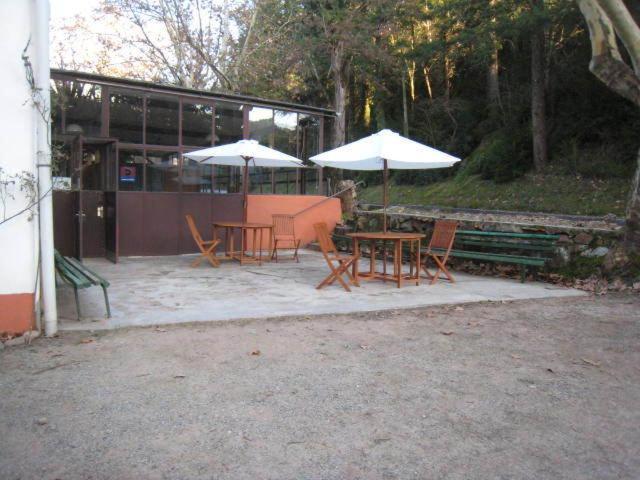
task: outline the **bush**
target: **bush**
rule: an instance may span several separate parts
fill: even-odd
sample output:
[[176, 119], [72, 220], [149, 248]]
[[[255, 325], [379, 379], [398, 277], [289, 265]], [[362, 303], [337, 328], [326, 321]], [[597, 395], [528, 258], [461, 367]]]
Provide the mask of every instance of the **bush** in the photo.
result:
[[613, 143], [590, 145], [580, 145], [575, 137], [562, 143], [558, 149], [558, 154], [553, 157], [551, 166], [554, 171], [561, 174], [577, 175], [588, 178], [630, 178], [634, 172], [637, 153], [637, 145], [630, 146]]
[[526, 129], [522, 128], [518, 129], [506, 128], [498, 131], [485, 138], [478, 148], [469, 156], [461, 170], [461, 175], [479, 175], [486, 180], [492, 180], [498, 183], [505, 183], [523, 176], [531, 167], [531, 151], [530, 138]]

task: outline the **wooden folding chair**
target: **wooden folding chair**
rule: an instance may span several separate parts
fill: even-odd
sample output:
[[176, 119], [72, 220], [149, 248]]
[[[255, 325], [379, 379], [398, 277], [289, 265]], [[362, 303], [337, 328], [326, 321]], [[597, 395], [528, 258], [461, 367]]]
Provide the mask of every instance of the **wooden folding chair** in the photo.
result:
[[330, 285], [337, 280], [347, 292], [351, 291], [348, 284], [343, 280], [342, 275], [346, 274], [350, 283], [356, 286], [360, 286], [356, 278], [349, 272], [349, 268], [358, 260], [359, 256], [351, 255], [340, 255], [337, 250], [332, 240], [326, 223], [316, 223], [313, 226], [316, 233], [321, 251], [331, 271], [331, 273], [315, 288], [320, 289], [325, 286]]
[[193, 238], [198, 247], [201, 252], [201, 256], [197, 258], [192, 262], [191, 267], [195, 267], [199, 266], [203, 259], [207, 259], [213, 267], [219, 267], [219, 261], [215, 256], [215, 249], [221, 240], [217, 239], [206, 241], [203, 239], [198, 230], [192, 215], [188, 214], [184, 216], [186, 220]]
[[[426, 251], [424, 253], [424, 260], [422, 267], [426, 274], [431, 280], [432, 285], [438, 280], [440, 273], [444, 273], [450, 282], [455, 283], [454, 278], [447, 269], [446, 264], [455, 239], [455, 235], [457, 227], [457, 222], [449, 220], [436, 220], [432, 236]], [[429, 259], [433, 260], [437, 268], [435, 274], [431, 274], [427, 268], [427, 264]]]
[[277, 251], [280, 245], [285, 244], [285, 247], [280, 246], [280, 248], [293, 248], [294, 250], [293, 258], [299, 263], [298, 250], [300, 246], [301, 240], [296, 238], [294, 224], [295, 217], [293, 215], [277, 214], [272, 215], [273, 221], [273, 233], [274, 241], [271, 259], [278, 262], [278, 255]]

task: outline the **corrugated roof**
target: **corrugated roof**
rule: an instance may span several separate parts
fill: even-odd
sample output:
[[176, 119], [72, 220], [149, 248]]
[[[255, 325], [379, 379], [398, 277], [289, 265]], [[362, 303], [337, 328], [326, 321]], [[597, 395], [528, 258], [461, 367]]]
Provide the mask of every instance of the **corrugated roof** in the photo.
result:
[[155, 83], [147, 81], [107, 76], [90, 73], [51, 68], [51, 78], [58, 79], [63, 78], [71, 80], [75, 80], [136, 89], [159, 93], [171, 93], [188, 96], [223, 100], [259, 106], [273, 107], [328, 116], [335, 116], [335, 110], [277, 100], [271, 100], [257, 97], [213, 91], [200, 90], [177, 86]]

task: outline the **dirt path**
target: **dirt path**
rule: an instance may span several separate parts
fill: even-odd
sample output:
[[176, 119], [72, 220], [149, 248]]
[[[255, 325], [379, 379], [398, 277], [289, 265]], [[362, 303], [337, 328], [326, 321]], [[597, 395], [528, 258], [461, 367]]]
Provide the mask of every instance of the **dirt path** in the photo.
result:
[[637, 478], [640, 471], [640, 297], [609, 296], [597, 298], [557, 299], [351, 315], [254, 321], [241, 324], [203, 324], [104, 332], [94, 335], [75, 333], [0, 352], [0, 478], [5, 479], [157, 479], [351, 479], [461, 479], [504, 478], [527, 479], [600, 479]]

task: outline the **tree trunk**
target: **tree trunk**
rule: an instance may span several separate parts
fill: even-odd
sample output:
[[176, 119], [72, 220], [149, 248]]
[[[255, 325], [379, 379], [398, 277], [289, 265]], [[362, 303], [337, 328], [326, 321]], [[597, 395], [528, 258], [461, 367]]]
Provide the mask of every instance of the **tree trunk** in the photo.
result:
[[331, 70], [334, 82], [334, 107], [336, 111], [336, 118], [334, 122], [333, 141], [333, 148], [341, 146], [345, 144], [346, 136], [346, 110], [348, 79], [346, 61], [344, 55], [344, 44], [341, 39], [334, 46], [331, 52]]
[[[491, 48], [490, 59], [487, 70], [487, 101], [489, 114], [492, 119], [496, 118], [501, 108], [501, 104], [499, 78], [499, 54], [500, 44], [494, 30], [490, 31]], [[490, 23], [494, 29], [497, 21], [494, 11], [496, 7], [496, 0], [490, 0], [489, 4], [489, 8], [492, 13]]]
[[501, 108], [500, 88], [499, 81], [499, 62], [498, 49], [497, 46], [491, 51], [491, 57], [487, 72], [487, 100], [489, 115], [492, 119], [497, 118]]
[[[534, 26], [531, 39], [531, 72], [532, 78], [531, 93], [532, 126], [533, 148], [533, 155], [534, 165], [536, 172], [542, 172], [546, 166], [548, 154], [547, 143], [546, 113], [545, 76], [545, 58], [544, 26], [542, 24]], [[543, 0], [532, 0], [532, 5], [534, 9], [539, 9], [544, 8]]]
[[[613, 91], [633, 102], [636, 106], [640, 106], [640, 33], [637, 22], [621, 0], [603, 0], [599, 2], [592, 0], [578, 0], [578, 4], [589, 28], [592, 56], [589, 67], [593, 74]], [[638, 164], [632, 182], [626, 210], [626, 220], [623, 247], [627, 253], [640, 253], [640, 152], [638, 153]], [[630, 57], [633, 69], [624, 62], [617, 43], [616, 34], [618, 34]]]
[[423, 67], [423, 71], [425, 80], [425, 85], [429, 100], [433, 100], [433, 95], [430, 77], [430, 73], [429, 69], [426, 65]]
[[402, 95], [403, 117], [403, 135], [408, 138], [409, 132], [408, 108], [407, 105], [406, 82], [406, 77], [404, 69], [401, 80], [402, 82]]
[[451, 80], [453, 75], [451, 62], [447, 53], [445, 49], [443, 65], [444, 89], [444, 96], [445, 104], [448, 106], [451, 96]]
[[624, 243], [625, 251], [640, 254], [640, 152], [639, 150], [636, 170], [633, 178], [626, 211], [626, 219]]
[[415, 78], [416, 70], [416, 65], [415, 61], [411, 61], [408, 65], [407, 69], [409, 84], [409, 90], [410, 96], [412, 103], [412, 108], [416, 98]]

